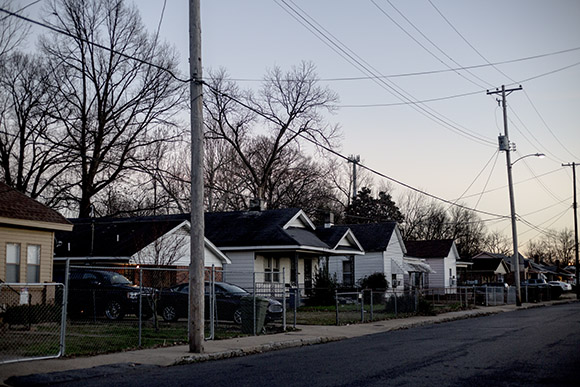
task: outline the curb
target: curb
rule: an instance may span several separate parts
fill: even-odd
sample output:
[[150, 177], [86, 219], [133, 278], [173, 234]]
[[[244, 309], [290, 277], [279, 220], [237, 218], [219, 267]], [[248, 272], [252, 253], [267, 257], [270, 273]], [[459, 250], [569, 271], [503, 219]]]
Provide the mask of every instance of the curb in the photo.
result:
[[230, 358], [246, 356], [256, 354], [274, 351], [284, 349], [315, 345], [339, 341], [346, 339], [348, 337], [341, 336], [336, 337], [320, 337], [309, 339], [303, 339], [281, 342], [276, 342], [243, 349], [227, 351], [212, 353], [188, 355], [175, 362], [173, 365], [179, 365], [190, 364], [214, 360], [218, 360]]

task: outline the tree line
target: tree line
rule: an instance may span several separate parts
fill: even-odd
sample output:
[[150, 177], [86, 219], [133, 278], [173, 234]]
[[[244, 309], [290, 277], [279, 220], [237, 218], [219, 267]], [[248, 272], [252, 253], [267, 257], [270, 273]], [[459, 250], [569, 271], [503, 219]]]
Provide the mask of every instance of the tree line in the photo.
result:
[[[70, 217], [150, 215], [189, 211], [190, 167], [189, 163], [188, 84], [178, 70], [179, 58], [174, 48], [146, 29], [134, 4], [121, 0], [50, 0], [43, 9], [43, 22], [52, 27], [39, 37], [34, 50], [25, 51], [28, 26], [18, 18], [3, 15], [0, 22], [0, 177], [5, 183]], [[266, 72], [258, 89], [243, 89], [229, 77], [226, 69], [209, 70], [204, 82], [205, 154], [204, 158], [205, 206], [207, 211], [244, 210], [252, 198], [261, 198], [269, 208], [299, 207], [318, 221], [329, 211], [335, 213], [337, 222], [344, 224], [393, 220], [399, 222], [405, 239], [455, 239], [463, 256], [470, 257], [481, 251], [504, 253], [511, 251], [509, 240], [499, 232], [489, 232], [478, 214], [462, 207], [445, 205], [414, 192], [400, 194], [395, 203], [391, 186], [377, 184], [369, 173], [358, 173], [358, 195], [352, 199], [352, 172], [347, 162], [327, 150], [340, 148], [340, 127], [326, 120], [336, 108], [340, 96], [319, 82], [314, 64], [302, 61], [286, 71], [276, 66]], [[534, 256], [546, 260], [571, 258], [562, 246], [570, 242], [562, 234], [557, 241], [531, 243], [530, 250]], [[10, 1], [3, 1], [2, 8], [11, 10]]]

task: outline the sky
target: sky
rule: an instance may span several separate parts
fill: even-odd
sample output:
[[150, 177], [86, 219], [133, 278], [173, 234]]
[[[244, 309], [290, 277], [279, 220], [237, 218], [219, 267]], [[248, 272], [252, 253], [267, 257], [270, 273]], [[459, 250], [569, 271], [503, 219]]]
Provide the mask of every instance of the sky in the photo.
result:
[[[516, 211], [522, 220], [517, 223], [521, 249], [531, 239], [541, 237], [546, 230], [573, 229], [573, 196], [572, 167], [562, 167], [562, 163], [580, 162], [580, 1], [490, 0], [483, 1], [409, 0], [303, 0], [201, 0], [202, 62], [205, 75], [211, 69], [224, 68], [244, 88], [257, 88], [266, 71], [276, 66], [286, 71], [303, 61], [314, 63], [321, 83], [338, 93], [340, 100], [337, 111], [327, 116], [328, 122], [341, 126], [342, 138], [339, 153], [360, 155], [361, 163], [393, 179], [437, 197], [483, 211], [481, 218], [487, 220], [510, 215], [505, 152], [498, 152], [497, 136], [504, 131], [502, 110], [497, 101], [499, 95], [486, 93], [504, 85], [508, 89], [523, 87], [507, 96], [509, 138], [516, 146], [512, 161], [529, 154], [544, 153], [546, 158], [527, 157], [512, 164]], [[180, 55], [182, 73], [188, 77], [188, 0], [140, 0], [135, 2], [148, 29], [153, 33], [159, 27], [160, 37], [173, 44]], [[510, 235], [511, 226], [509, 219], [485, 221], [488, 228]], [[408, 190], [401, 185], [391, 181], [394, 199]], [[42, 6], [42, 0], [27, 9], [31, 16]], [[376, 189], [385, 179], [376, 176]]]

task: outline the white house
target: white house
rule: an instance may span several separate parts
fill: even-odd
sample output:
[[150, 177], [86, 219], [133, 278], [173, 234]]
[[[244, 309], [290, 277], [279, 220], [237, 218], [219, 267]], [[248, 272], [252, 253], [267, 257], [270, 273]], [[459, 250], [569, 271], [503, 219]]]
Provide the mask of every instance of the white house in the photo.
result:
[[330, 257], [329, 262], [329, 272], [337, 277], [339, 283], [348, 286], [356, 285], [359, 280], [376, 272], [384, 273], [390, 287], [396, 290], [402, 290], [405, 271], [403, 263], [403, 257], [406, 251], [400, 231], [396, 222], [382, 222], [384, 223], [356, 224], [340, 226], [349, 228], [360, 243], [364, 251], [364, 255], [349, 255]]
[[442, 240], [405, 241], [407, 252], [407, 257], [424, 260], [432, 268], [433, 272], [429, 274], [429, 288], [434, 289], [440, 289], [444, 293], [456, 288], [457, 284], [457, 262], [460, 258], [455, 243], [452, 239], [446, 239]]
[[327, 232], [317, 229], [309, 218], [302, 210], [294, 208], [287, 209], [267, 210], [258, 208], [248, 211], [218, 212], [205, 214], [205, 236], [232, 260], [225, 268], [224, 276], [225, 280], [249, 289], [256, 283], [260, 291], [266, 291], [272, 294], [280, 292], [281, 287], [289, 285], [298, 287], [303, 294], [313, 287], [315, 275], [319, 270], [322, 258], [342, 254], [363, 254], [362, 248], [350, 231], [340, 232]]

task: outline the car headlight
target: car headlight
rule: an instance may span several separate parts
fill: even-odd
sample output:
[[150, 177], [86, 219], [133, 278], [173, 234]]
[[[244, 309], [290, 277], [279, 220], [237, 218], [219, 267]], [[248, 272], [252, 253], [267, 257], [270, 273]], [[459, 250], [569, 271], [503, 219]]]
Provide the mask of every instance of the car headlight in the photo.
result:
[[273, 313], [279, 313], [283, 311], [283, 308], [281, 303], [270, 303], [268, 307], [268, 312]]
[[139, 292], [128, 292], [127, 294], [127, 298], [133, 300], [138, 298], [139, 296]]

